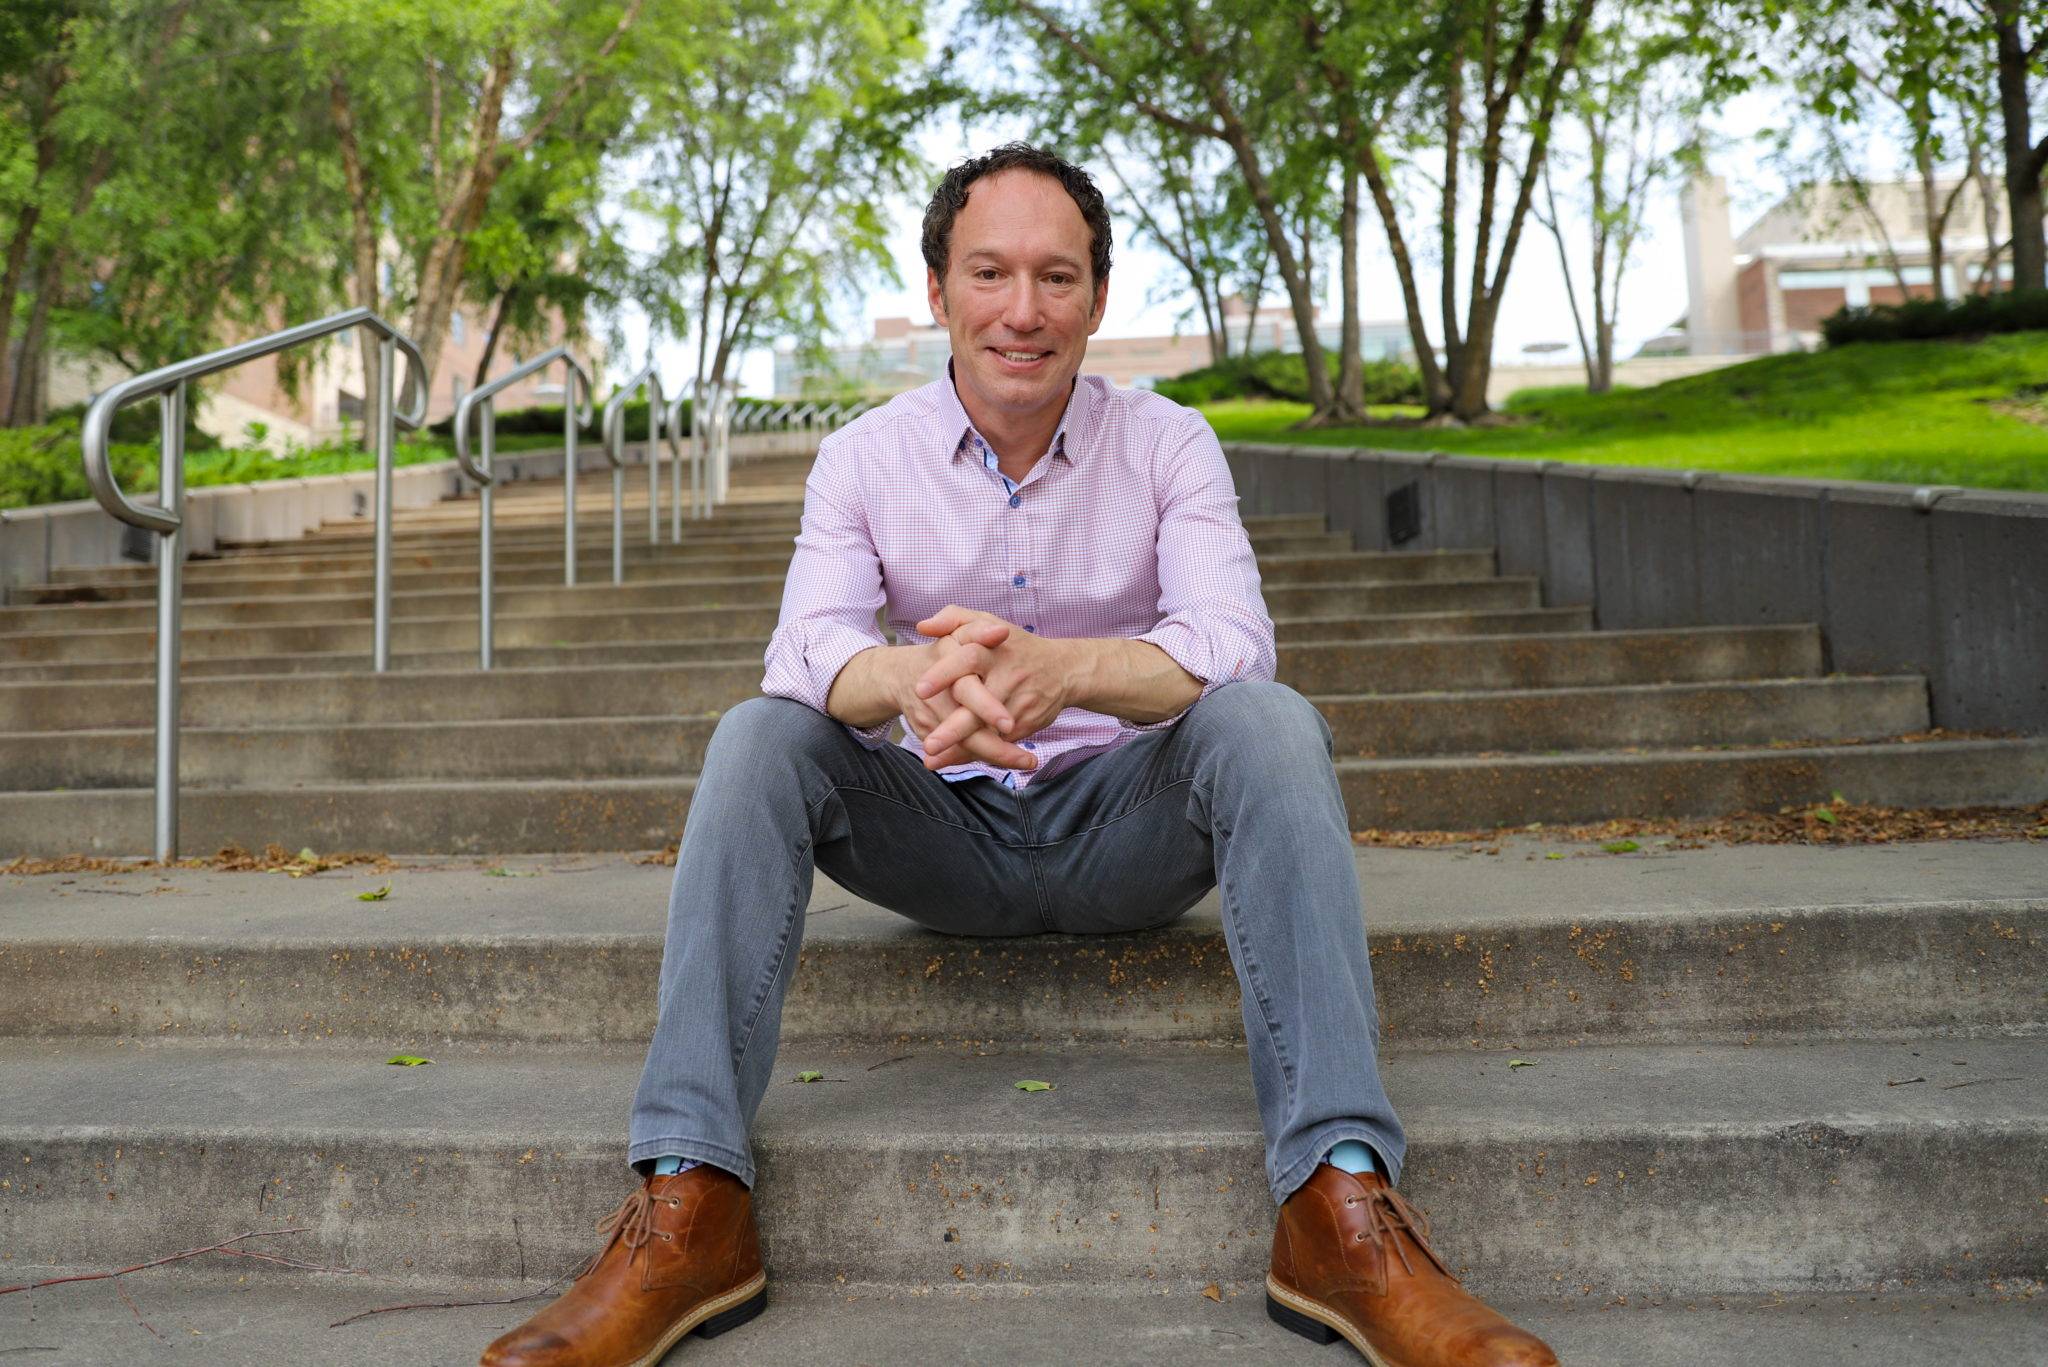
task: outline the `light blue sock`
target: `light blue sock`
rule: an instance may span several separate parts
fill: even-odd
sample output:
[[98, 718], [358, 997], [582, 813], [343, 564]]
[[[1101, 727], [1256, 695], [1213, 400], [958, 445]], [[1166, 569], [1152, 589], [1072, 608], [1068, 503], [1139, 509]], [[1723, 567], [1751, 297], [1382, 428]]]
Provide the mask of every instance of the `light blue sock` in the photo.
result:
[[1370, 1147], [1356, 1139], [1345, 1139], [1334, 1145], [1326, 1156], [1325, 1161], [1345, 1172], [1357, 1174], [1378, 1172], [1385, 1176]]
[[699, 1160], [687, 1159], [672, 1155], [657, 1157], [653, 1170], [653, 1175], [672, 1175], [701, 1165]]

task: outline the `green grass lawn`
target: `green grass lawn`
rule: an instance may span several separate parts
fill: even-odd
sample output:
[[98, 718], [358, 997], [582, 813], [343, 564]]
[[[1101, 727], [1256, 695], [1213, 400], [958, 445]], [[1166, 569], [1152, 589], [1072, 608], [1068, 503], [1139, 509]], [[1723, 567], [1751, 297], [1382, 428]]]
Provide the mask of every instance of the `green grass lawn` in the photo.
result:
[[1232, 400], [1203, 408], [1222, 440], [1370, 447], [1553, 459], [1582, 463], [1685, 468], [1749, 474], [2048, 491], [2048, 333], [2018, 333], [1965, 342], [1895, 342], [1768, 357], [1647, 388], [1593, 396], [1577, 388], [1526, 390], [1511, 397], [1501, 425], [1428, 429], [1413, 423], [1418, 410], [1378, 412], [1367, 426], [1293, 431], [1310, 410], [1303, 404]]

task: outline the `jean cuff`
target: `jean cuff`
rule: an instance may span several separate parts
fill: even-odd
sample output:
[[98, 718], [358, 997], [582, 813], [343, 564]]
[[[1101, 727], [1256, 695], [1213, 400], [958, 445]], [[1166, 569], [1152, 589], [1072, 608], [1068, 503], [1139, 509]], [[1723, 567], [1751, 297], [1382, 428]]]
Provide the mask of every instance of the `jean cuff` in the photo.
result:
[[1303, 1153], [1283, 1169], [1269, 1172], [1269, 1181], [1276, 1204], [1281, 1204], [1312, 1175], [1317, 1165], [1324, 1161], [1330, 1149], [1343, 1139], [1355, 1139], [1367, 1145], [1390, 1186], [1397, 1186], [1405, 1154], [1404, 1146], [1397, 1146], [1368, 1122], [1350, 1119], [1340, 1119], [1327, 1122], [1308, 1132]]
[[714, 1142], [695, 1138], [672, 1137], [637, 1141], [630, 1145], [626, 1158], [630, 1167], [666, 1156], [692, 1159], [718, 1167], [732, 1174], [751, 1190], [755, 1183], [756, 1172], [751, 1157], [745, 1153]]

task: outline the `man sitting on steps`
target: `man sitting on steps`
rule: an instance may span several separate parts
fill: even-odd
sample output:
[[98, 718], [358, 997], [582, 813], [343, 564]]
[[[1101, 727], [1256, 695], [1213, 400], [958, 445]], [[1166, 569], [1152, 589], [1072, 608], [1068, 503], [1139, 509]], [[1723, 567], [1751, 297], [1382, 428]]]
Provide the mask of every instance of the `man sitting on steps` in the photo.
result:
[[[687, 1333], [720, 1334], [765, 1309], [766, 1284], [752, 1211], [751, 1125], [768, 1083], [816, 866], [850, 891], [942, 932], [991, 936], [1132, 931], [1166, 925], [1219, 884], [1278, 1219], [1267, 1286], [1270, 1316], [1322, 1344], [1342, 1336], [1379, 1367], [1555, 1367], [1550, 1350], [1463, 1290], [1429, 1241], [1426, 1222], [1396, 1191], [1405, 1138], [1376, 1072], [1378, 1026], [1351, 841], [1327, 724], [1303, 697], [1276, 682], [1274, 634], [1220, 444], [1199, 413], [1077, 373], [1106, 304], [1111, 229], [1103, 199], [1085, 173], [1042, 150], [1012, 144], [950, 170], [927, 209], [922, 236], [931, 308], [953, 342], [949, 377], [904, 395], [825, 440], [814, 463], [762, 692], [719, 721], [679, 848], [659, 991], [659, 1019], [633, 1109], [629, 1157], [643, 1181], [605, 1225], [606, 1243], [570, 1291], [486, 1350], [485, 1367], [653, 1364]], [[874, 624], [884, 606], [900, 641], [888, 646]], [[901, 747], [883, 743], [899, 715], [908, 729]]]

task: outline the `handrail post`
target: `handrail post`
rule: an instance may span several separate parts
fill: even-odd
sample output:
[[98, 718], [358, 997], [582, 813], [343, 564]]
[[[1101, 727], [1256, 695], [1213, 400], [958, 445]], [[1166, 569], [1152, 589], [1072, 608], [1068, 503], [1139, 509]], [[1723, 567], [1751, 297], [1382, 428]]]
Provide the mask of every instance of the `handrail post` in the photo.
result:
[[[611, 468], [612, 482], [612, 580], [615, 585], [624, 583], [623, 514], [624, 470], [622, 463], [613, 463]], [[648, 453], [651, 462], [658, 445], [657, 438], [659, 418], [659, 404], [649, 401], [649, 432]]]
[[700, 378], [692, 380], [690, 462], [691, 517], [693, 521], [702, 518], [700, 484], [702, 473], [703, 437], [706, 426], [704, 412], [707, 384]]
[[479, 650], [480, 668], [490, 670], [493, 663], [493, 614], [492, 597], [493, 567], [492, 544], [494, 483], [492, 470], [495, 441], [495, 425], [494, 400], [487, 397], [480, 405], [481, 434], [478, 463], [486, 478], [480, 489], [480, 530], [479, 553], [480, 587]]
[[606, 458], [612, 473], [612, 560], [614, 584], [624, 584], [623, 502], [625, 457], [625, 405], [636, 390], [645, 394], [648, 409], [647, 442], [650, 500], [650, 545], [658, 545], [657, 479], [655, 471], [665, 423], [673, 424], [673, 415], [664, 413], [665, 396], [655, 364], [651, 363], [614, 390], [601, 409], [600, 433]]
[[573, 587], [577, 581], [577, 412], [575, 398], [577, 378], [572, 368], [564, 377], [564, 412], [564, 585]]
[[[671, 545], [682, 545], [682, 461], [677, 459], [668, 465], [668, 540]], [[690, 519], [696, 519], [696, 410], [702, 406], [702, 385], [691, 384], [690, 391], [690, 421], [679, 423], [690, 446]], [[683, 404], [679, 395], [676, 404]]]
[[[659, 443], [651, 435], [647, 458], [648, 510], [648, 542], [651, 547], [659, 545], [659, 515], [660, 509], [659, 458], [660, 452]], [[650, 432], [655, 431], [655, 405], [650, 399]]]
[[395, 340], [388, 335], [379, 337], [376, 390], [378, 409], [375, 442], [374, 509], [373, 670], [380, 673], [389, 671], [391, 650], [393, 505], [396, 417], [396, 387], [397, 349]]
[[733, 387], [730, 382], [721, 382], [718, 387], [718, 397], [714, 412], [714, 440], [716, 481], [715, 486], [715, 506], [723, 506], [728, 499], [731, 461], [731, 430]]
[[181, 381], [163, 393], [160, 403], [161, 436], [160, 447], [159, 504], [177, 523], [159, 538], [157, 625], [155, 836], [155, 857], [166, 864], [177, 857], [179, 838], [178, 800], [181, 644], [182, 569], [187, 546], [183, 523], [183, 449], [187, 393], [187, 382]]

